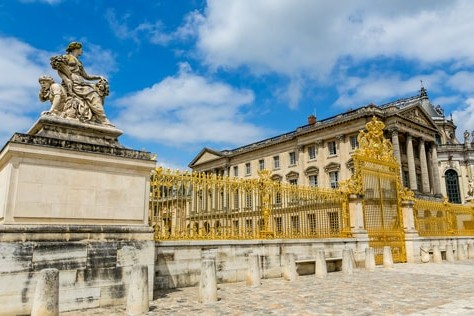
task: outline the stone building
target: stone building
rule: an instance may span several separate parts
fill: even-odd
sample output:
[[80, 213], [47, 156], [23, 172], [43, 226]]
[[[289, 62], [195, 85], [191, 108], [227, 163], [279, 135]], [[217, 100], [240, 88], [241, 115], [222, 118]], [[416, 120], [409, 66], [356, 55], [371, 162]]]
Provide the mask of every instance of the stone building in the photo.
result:
[[392, 141], [395, 156], [400, 165], [400, 176], [403, 184], [419, 195], [439, 197], [447, 196], [451, 202], [462, 203], [471, 199], [473, 194], [472, 181], [474, 174], [474, 143], [469, 142], [469, 132], [465, 132], [465, 140], [462, 145], [455, 136], [456, 126], [452, 118], [446, 117], [442, 108], [431, 103], [425, 89], [421, 88], [419, 95], [401, 99], [382, 105], [371, 104], [322, 120], [317, 120], [315, 116], [309, 116], [307, 124], [287, 133], [233, 149], [220, 151], [207, 148], [202, 149], [189, 165], [192, 171], [218, 174], [223, 176], [246, 177], [257, 177], [257, 170], [268, 169], [272, 171], [274, 180], [293, 184], [336, 188], [339, 181], [349, 178], [353, 171], [352, 153], [358, 145], [358, 133], [374, 115], [385, 123], [385, 137]]

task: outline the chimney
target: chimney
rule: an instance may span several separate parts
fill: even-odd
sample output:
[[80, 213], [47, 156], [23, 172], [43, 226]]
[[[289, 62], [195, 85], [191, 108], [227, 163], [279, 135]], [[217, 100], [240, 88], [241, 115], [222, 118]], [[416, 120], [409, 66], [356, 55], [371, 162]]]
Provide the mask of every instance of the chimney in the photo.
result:
[[312, 115], [308, 116], [308, 125], [310, 125], [315, 124], [317, 120], [315, 115], [311, 114]]

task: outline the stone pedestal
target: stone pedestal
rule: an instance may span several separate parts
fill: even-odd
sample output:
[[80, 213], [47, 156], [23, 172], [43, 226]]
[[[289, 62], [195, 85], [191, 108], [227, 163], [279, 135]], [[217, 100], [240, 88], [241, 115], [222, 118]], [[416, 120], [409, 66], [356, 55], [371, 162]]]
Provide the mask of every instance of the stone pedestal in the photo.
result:
[[147, 265], [149, 272], [149, 294], [152, 299], [154, 268], [154, 248], [153, 231], [148, 222], [149, 186], [150, 173], [156, 164], [149, 153], [125, 148], [116, 139], [122, 132], [114, 127], [87, 124], [57, 117], [42, 116], [30, 130], [28, 134], [15, 134], [0, 152], [0, 305], [6, 314], [28, 314], [31, 310], [35, 285], [42, 269], [55, 268], [59, 270], [60, 293], [59, 312], [117, 304], [124, 304], [131, 267], [137, 264]]
[[[150, 153], [121, 148], [117, 142], [111, 146], [90, 143], [79, 142], [74, 140], [83, 136], [76, 134], [62, 134], [62, 139], [28, 134], [15, 134], [0, 153], [0, 224], [55, 224], [148, 225], [149, 180], [151, 171], [155, 166], [155, 161], [150, 159]], [[44, 132], [43, 120], [41, 120], [30, 130], [43, 132], [51, 137], [50, 133]], [[105, 127], [94, 127], [97, 140], [104, 133]], [[104, 136], [104, 141], [119, 133], [112, 128], [110, 136]], [[64, 123], [57, 128], [62, 128], [68, 124]], [[82, 124], [84, 130], [89, 125]], [[93, 139], [88, 134], [86, 140]]]

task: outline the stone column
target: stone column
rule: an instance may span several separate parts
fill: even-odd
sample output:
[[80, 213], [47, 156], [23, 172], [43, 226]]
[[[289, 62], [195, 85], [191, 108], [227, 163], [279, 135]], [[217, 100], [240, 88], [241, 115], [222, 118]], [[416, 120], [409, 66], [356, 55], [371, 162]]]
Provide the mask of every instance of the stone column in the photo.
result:
[[284, 279], [288, 281], [294, 281], [296, 280], [298, 275], [297, 273], [295, 259], [295, 254], [291, 253], [287, 253], [284, 257], [285, 271], [284, 275]]
[[327, 266], [325, 258], [325, 254], [324, 249], [319, 249], [316, 251], [315, 266], [315, 277], [318, 278], [325, 278], [327, 275]]
[[148, 266], [144, 265], [137, 265], [133, 267], [130, 276], [129, 288], [127, 297], [126, 314], [129, 315], [141, 315], [144, 313], [148, 313], [149, 309], [148, 276]]
[[426, 154], [425, 147], [425, 143], [423, 139], [420, 139], [419, 144], [419, 155], [421, 171], [422, 187], [421, 189], [423, 193], [430, 193], [429, 176], [428, 171]]
[[391, 130], [392, 136], [392, 143], [394, 156], [398, 163], [400, 167], [400, 179], [403, 180], [402, 170], [401, 157], [400, 147], [399, 142], [398, 131], [397, 129], [393, 129]]
[[441, 194], [440, 174], [439, 173], [438, 160], [437, 153], [436, 144], [432, 143], [431, 146], [431, 154], [432, 162], [431, 160], [433, 175], [434, 182], [433, 185], [433, 192], [436, 196], [440, 196]]
[[246, 283], [247, 285], [255, 287], [260, 285], [261, 284], [260, 277], [260, 269], [258, 257], [258, 254], [252, 253], [248, 255], [248, 269], [246, 279]]
[[344, 248], [342, 254], [342, 272], [347, 275], [349, 275], [353, 274], [353, 254], [352, 249], [348, 248]]
[[217, 301], [217, 282], [215, 260], [215, 254], [211, 251], [207, 251], [202, 253], [201, 262], [201, 270], [199, 286], [199, 301], [202, 303], [212, 303]]
[[374, 249], [370, 247], [369, 247], [365, 249], [365, 268], [369, 271], [375, 271], [376, 266], [375, 259]]
[[297, 149], [298, 155], [297, 162], [299, 173], [298, 181], [298, 185], [308, 185], [306, 177], [304, 176], [304, 172], [306, 164], [305, 156], [304, 154], [304, 150], [305, 146], [301, 145], [298, 145]]
[[391, 247], [389, 246], [384, 246], [383, 251], [383, 264], [384, 268], [393, 268], [394, 264], [393, 265], [393, 260], [392, 256]]
[[35, 291], [31, 315], [34, 316], [54, 316], [59, 315], [59, 269], [52, 268], [48, 269], [41, 270]]
[[408, 134], [407, 135], [407, 157], [409, 176], [409, 181], [410, 189], [414, 191], [418, 191], [416, 177], [415, 161], [413, 147], [412, 136]]

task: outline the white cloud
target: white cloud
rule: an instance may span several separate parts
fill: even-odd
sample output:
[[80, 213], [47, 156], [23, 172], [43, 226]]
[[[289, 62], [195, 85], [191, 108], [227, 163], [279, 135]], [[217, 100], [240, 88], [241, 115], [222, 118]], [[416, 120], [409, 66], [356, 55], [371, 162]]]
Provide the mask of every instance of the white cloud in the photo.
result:
[[[439, 69], [449, 71], [467, 65], [474, 65], [474, 42], [466, 39], [467, 34], [474, 34], [474, 20], [471, 13], [474, 9], [474, 2], [467, 0], [444, 1], [440, 0], [401, 1], [393, 0], [382, 1], [306, 0], [295, 1], [281, 0], [257, 0], [251, 1], [229, 0], [225, 1], [209, 0], [206, 10], [193, 26], [198, 29], [197, 47], [204, 62], [212, 68], [233, 69], [243, 67], [257, 75], [277, 73], [291, 79], [286, 94], [291, 107], [295, 107], [295, 103], [304, 91], [314, 86], [314, 81], [321, 83], [334, 83], [334, 72], [349, 71], [340, 67], [366, 67], [365, 63], [373, 58], [401, 59], [416, 62], [422, 71], [429, 72]], [[371, 99], [386, 95], [384, 91], [373, 90], [359, 93], [368, 95], [372, 92]], [[388, 71], [375, 69], [370, 75], [386, 75]], [[300, 78], [304, 84], [297, 84], [292, 78]], [[409, 88], [402, 85], [405, 92]]]
[[24, 132], [31, 126], [33, 113], [38, 113], [50, 107], [49, 105], [41, 106], [38, 97], [39, 88], [38, 77], [43, 74], [48, 73], [49, 63], [49, 59], [42, 60], [47, 52], [39, 50], [17, 39], [10, 37], [0, 37], [0, 47], [9, 49], [0, 49], [0, 84], [0, 144], [3, 144], [14, 132]]
[[153, 22], [145, 21], [134, 26], [129, 26], [129, 21], [130, 15], [128, 14], [118, 18], [114, 9], [108, 9], [105, 16], [108, 23], [113, 33], [120, 39], [130, 39], [137, 43], [141, 42], [142, 38], [148, 40], [150, 43], [160, 45], [166, 45], [172, 41], [177, 40], [184, 40], [196, 36], [198, 26], [203, 22], [203, 17], [196, 11], [191, 12], [185, 16], [182, 25], [172, 32], [167, 31], [162, 21], [158, 20]]
[[271, 71], [291, 75], [316, 72], [324, 74], [331, 70], [339, 59], [345, 56], [350, 56], [362, 59], [387, 55], [414, 58], [425, 61], [440, 61], [453, 58], [468, 58], [473, 61], [474, 44], [466, 43], [465, 36], [474, 32], [474, 21], [470, 14], [474, 8], [474, 3], [466, 0], [452, 1], [417, 1], [411, 4], [400, 3], [400, 1], [366, 1], [362, 2], [302, 0], [297, 2], [284, 0], [226, 1], [209, 0], [207, 9], [199, 26], [198, 48], [202, 51], [204, 59], [212, 66], [238, 67], [244, 65], [261, 67]]
[[381, 102], [393, 100], [394, 95], [401, 98], [408, 95], [412, 95], [417, 94], [416, 87], [420, 87], [420, 80], [423, 80], [423, 86], [429, 90], [438, 88], [446, 78], [446, 73], [439, 71], [431, 74], [427, 74], [409, 78], [403, 78], [401, 74], [377, 74], [366, 77], [348, 77], [343, 81], [341, 78], [341, 83], [338, 87], [339, 97], [335, 103], [338, 106], [345, 108], [350, 107], [354, 108], [372, 103], [381, 104]]
[[457, 126], [457, 138], [462, 141], [465, 138], [461, 137], [465, 130], [472, 132], [474, 131], [474, 98], [470, 98], [466, 100], [466, 106], [453, 111], [452, 115], [455, 122]]
[[200, 144], [213, 143], [239, 145], [260, 139], [265, 136], [265, 130], [245, 121], [245, 112], [254, 100], [254, 94], [248, 90], [238, 90], [222, 82], [214, 82], [192, 73], [187, 64], [182, 64], [180, 72], [176, 76], [168, 77], [153, 86], [137, 92], [118, 100], [116, 104], [122, 107], [118, 118], [114, 120], [129, 135], [146, 140], [152, 140], [163, 144], [172, 145]]
[[455, 90], [467, 93], [473, 93], [474, 91], [474, 72], [463, 71], [459, 71], [453, 75], [448, 79], [447, 85], [451, 88]]

